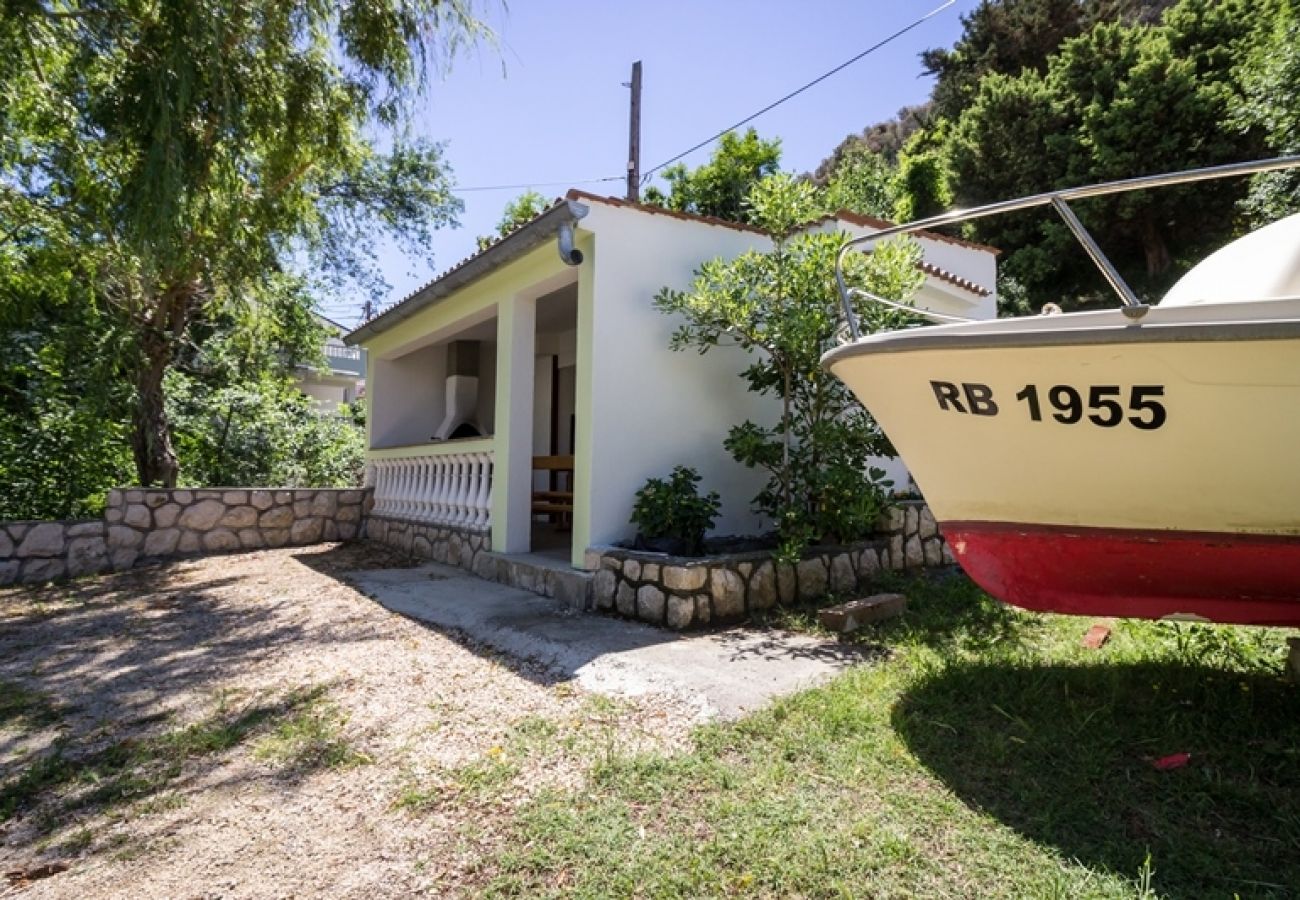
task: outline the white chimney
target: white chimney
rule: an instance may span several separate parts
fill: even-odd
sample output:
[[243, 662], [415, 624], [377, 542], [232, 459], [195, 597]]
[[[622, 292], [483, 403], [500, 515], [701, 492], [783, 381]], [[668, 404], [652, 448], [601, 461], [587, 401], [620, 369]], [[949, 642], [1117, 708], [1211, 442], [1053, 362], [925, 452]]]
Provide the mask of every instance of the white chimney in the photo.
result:
[[480, 346], [478, 341], [453, 341], [447, 345], [446, 413], [442, 422], [433, 435], [434, 440], [481, 436], [484, 432], [478, 420], [479, 357]]

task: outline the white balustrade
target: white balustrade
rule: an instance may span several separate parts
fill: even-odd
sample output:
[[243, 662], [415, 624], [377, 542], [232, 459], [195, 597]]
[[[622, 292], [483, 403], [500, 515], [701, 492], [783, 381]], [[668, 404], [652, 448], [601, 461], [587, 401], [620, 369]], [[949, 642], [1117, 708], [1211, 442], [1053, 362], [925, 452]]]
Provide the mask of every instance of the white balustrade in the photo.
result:
[[374, 515], [449, 526], [475, 531], [489, 530], [491, 518], [493, 451], [489, 440], [472, 442], [485, 449], [472, 449], [460, 443], [403, 448], [407, 453], [384, 451], [384, 456], [370, 460], [366, 473], [367, 484], [373, 487]]

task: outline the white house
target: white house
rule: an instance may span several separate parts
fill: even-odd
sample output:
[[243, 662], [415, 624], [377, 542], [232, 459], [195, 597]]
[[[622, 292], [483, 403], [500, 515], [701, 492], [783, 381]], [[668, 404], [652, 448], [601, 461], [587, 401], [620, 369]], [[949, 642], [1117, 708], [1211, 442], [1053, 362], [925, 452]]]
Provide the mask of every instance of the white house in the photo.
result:
[[[445, 525], [439, 535], [473, 534], [474, 545], [509, 554], [545, 549], [581, 567], [586, 547], [632, 537], [629, 518], [635, 493], [649, 477], [664, 477], [678, 463], [693, 466], [723, 499], [718, 533], [756, 533], [770, 528], [748, 508], [764, 478], [733, 461], [722, 445], [729, 427], [742, 421], [772, 422], [780, 413], [773, 400], [750, 395], [738, 373], [747, 365], [744, 351], [673, 352], [668, 344], [676, 322], [653, 307], [652, 297], [664, 287], [688, 288], [695, 268], [707, 260], [771, 246], [770, 236], [754, 227], [573, 191], [552, 207], [346, 336], [345, 343], [367, 349], [369, 478], [375, 489], [375, 517]], [[916, 303], [938, 311], [983, 318], [996, 316], [995, 250], [940, 235], [920, 233], [926, 279]], [[807, 226], [861, 235], [887, 226], [881, 221], [844, 212]]]
[[299, 390], [311, 398], [320, 412], [335, 413], [342, 404], [352, 404], [365, 392], [366, 352], [358, 347], [345, 345], [343, 335], [348, 331], [345, 327], [317, 314], [318, 323], [326, 329], [327, 335], [322, 348], [328, 368], [324, 369], [305, 365], [298, 366], [295, 371], [295, 383]]

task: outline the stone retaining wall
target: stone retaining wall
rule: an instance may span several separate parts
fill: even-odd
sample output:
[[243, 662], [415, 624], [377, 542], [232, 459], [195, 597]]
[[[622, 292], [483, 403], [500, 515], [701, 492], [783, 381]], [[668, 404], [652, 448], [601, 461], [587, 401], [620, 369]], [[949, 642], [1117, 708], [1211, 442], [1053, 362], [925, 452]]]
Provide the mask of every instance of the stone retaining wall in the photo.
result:
[[482, 554], [490, 550], [491, 536], [487, 531], [473, 531], [451, 526], [415, 522], [410, 520], [371, 515], [366, 520], [365, 537], [421, 559], [431, 560], [473, 571]]
[[66, 577], [74, 577], [107, 571], [110, 565], [106, 547], [106, 524], [100, 520], [66, 520], [62, 521], [22, 521], [0, 522], [0, 586], [16, 583], [38, 583]]
[[777, 564], [766, 551], [697, 558], [676, 557], [612, 547], [591, 548], [588, 552], [588, 567], [596, 570], [592, 585], [592, 601], [596, 609], [678, 629], [738, 621], [749, 615], [776, 606], [812, 600], [830, 593], [846, 598], [868, 586], [881, 571], [899, 571], [954, 563], [953, 559], [927, 507], [919, 502], [904, 502], [889, 511], [878, 524], [879, 535], [873, 540], [849, 546], [810, 548], [798, 564]]
[[131, 568], [138, 563], [232, 551], [303, 545], [356, 538], [369, 503], [369, 492], [361, 489], [217, 489], [123, 489], [111, 491], [102, 520], [18, 522], [0, 523], [0, 584], [35, 583]]
[[563, 564], [543, 565], [532, 559], [523, 559], [491, 550], [491, 536], [488, 532], [387, 517], [371, 513], [366, 520], [364, 537], [416, 557], [466, 569], [478, 577], [556, 599], [569, 610], [582, 611], [589, 607], [590, 573], [570, 568]]

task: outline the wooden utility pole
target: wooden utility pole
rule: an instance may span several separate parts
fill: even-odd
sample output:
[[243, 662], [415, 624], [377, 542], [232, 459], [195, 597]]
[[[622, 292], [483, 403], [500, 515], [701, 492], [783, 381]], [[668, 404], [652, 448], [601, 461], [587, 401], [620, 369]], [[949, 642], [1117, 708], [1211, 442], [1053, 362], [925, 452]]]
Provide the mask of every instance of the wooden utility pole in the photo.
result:
[[637, 61], [633, 63], [631, 80], [628, 84], [631, 92], [629, 142], [629, 153], [627, 165], [627, 200], [635, 202], [639, 200], [640, 164], [640, 130], [642, 61]]

